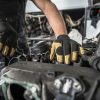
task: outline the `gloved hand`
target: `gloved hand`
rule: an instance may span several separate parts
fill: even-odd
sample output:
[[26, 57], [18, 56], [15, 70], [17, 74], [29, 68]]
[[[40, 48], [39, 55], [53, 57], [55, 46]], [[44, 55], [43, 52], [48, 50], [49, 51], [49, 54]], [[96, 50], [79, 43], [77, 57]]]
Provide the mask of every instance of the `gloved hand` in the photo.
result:
[[71, 39], [70, 39], [68, 35], [61, 35], [57, 37], [57, 38], [52, 44], [50, 58], [50, 60], [53, 60], [55, 57], [56, 54], [56, 57], [58, 63], [70, 64], [72, 62], [77, 62], [78, 60], [78, 56], [79, 54], [82, 55], [84, 54], [84, 50], [82, 46], [80, 44], [75, 41]]
[[1, 21], [0, 24], [0, 53], [1, 51], [3, 55], [6, 56], [13, 56], [13, 55], [15, 51], [15, 49], [17, 45], [17, 40], [18, 36], [17, 38], [17, 33], [13, 27], [7, 22], [5, 22]]

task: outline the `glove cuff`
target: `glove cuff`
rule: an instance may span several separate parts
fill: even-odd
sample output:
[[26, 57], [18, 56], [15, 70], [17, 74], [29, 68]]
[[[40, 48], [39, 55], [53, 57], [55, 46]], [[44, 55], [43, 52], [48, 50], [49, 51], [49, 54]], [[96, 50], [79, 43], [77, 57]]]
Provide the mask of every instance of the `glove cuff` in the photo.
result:
[[57, 37], [58, 38], [56, 39], [61, 41], [67, 39], [65, 40], [69, 40], [70, 39], [68, 35], [64, 34], [65, 35], [60, 35]]

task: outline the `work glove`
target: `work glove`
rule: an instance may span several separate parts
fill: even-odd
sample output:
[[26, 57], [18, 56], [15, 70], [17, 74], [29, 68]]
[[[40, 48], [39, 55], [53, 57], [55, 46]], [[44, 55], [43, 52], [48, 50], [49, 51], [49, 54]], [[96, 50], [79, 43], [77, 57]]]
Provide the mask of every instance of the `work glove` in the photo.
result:
[[50, 59], [51, 61], [55, 59], [55, 55], [56, 57], [57, 62], [63, 64], [63, 63], [66, 64], [71, 64], [73, 62], [77, 62], [78, 61], [78, 57], [79, 55], [83, 55], [85, 53], [83, 48], [82, 45], [82, 37], [78, 31], [76, 30], [74, 30], [70, 32], [68, 37], [68, 35], [61, 35], [57, 37], [57, 38], [52, 44], [50, 56]]
[[13, 55], [15, 51], [15, 49], [17, 45], [17, 37], [18, 39], [17, 32], [15, 30], [8, 22], [4, 21], [0, 21], [0, 52], [5, 56], [11, 56], [9, 57], [13, 56]]

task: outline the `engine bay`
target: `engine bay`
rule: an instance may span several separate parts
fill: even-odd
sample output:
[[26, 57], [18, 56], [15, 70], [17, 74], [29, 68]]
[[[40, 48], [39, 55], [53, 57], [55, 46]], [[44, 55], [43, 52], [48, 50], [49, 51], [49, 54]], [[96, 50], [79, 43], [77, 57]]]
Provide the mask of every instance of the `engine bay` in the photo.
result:
[[[100, 88], [99, 84], [100, 80], [100, 73], [95, 70], [88, 68], [76, 66], [68, 66], [62, 64], [54, 65], [56, 64], [52, 64], [33, 62], [29, 62], [21, 61], [23, 62], [18, 62], [4, 69], [2, 72], [3, 75], [1, 76], [2, 84], [3, 91], [6, 97], [6, 100], [8, 97], [8, 100], [11, 98], [17, 98], [13, 100], [17, 100], [57, 100], [61, 100], [61, 99], [63, 95], [63, 100], [99, 100], [99, 96]], [[19, 90], [19, 95], [18, 93]], [[66, 68], [67, 67], [67, 70]], [[9, 92], [6, 92], [7, 91]]]
[[[51, 63], [56, 64], [56, 60], [55, 60], [51, 62], [50, 59], [49, 54], [50, 56], [50, 51], [52, 43], [55, 39], [54, 33], [47, 20], [45, 16], [41, 14], [40, 15], [26, 14], [26, 27], [27, 37], [30, 49], [30, 51], [32, 56], [32, 60], [38, 62], [47, 63]], [[97, 29], [94, 29], [99, 31], [94, 31], [94, 30], [92, 25], [88, 23], [92, 19], [90, 15], [89, 17], [90, 19], [84, 17], [84, 14], [79, 16], [75, 18], [72, 16], [70, 17], [74, 18], [73, 21], [76, 22], [80, 21], [81, 24], [75, 29], [80, 32], [82, 35], [82, 42], [83, 46], [85, 49], [85, 55], [82, 57], [80, 57], [80, 61], [76, 64], [78, 64], [82, 67], [96, 67], [96, 65], [98, 70], [99, 68], [99, 63], [98, 61], [99, 57], [96, 58], [91, 56], [98, 56], [100, 55], [95, 53], [99, 52], [99, 44], [100, 40], [99, 27], [99, 22], [100, 22], [98, 19]], [[65, 20], [66, 26], [68, 30], [68, 33], [71, 33], [73, 29], [73, 28], [68, 25], [67, 18], [68, 14], [72, 15], [71, 14], [71, 13], [65, 11], [63, 15], [63, 16]], [[95, 64], [92, 63], [94, 58], [95, 58], [95, 60], [97, 60], [97, 64], [95, 61]], [[95, 34], [91, 33], [93, 31], [90, 31], [92, 28]], [[89, 15], [87, 12], [87, 16]], [[89, 9], [86, 10], [90, 10], [90, 7]], [[86, 31], [85, 29], [86, 27]], [[89, 28], [90, 30], [88, 30]], [[93, 60], [90, 60], [91, 59]]]
[[[20, 48], [16, 50], [16, 55], [8, 61], [8, 66], [1, 71], [1, 76], [0, 85], [2, 89], [5, 99], [6, 100], [99, 100], [100, 98], [100, 85], [99, 87], [100, 81], [100, 5], [96, 5], [91, 8], [87, 8], [85, 13], [84, 9], [77, 10], [74, 12], [70, 10], [71, 11], [61, 11], [62, 16], [63, 15], [66, 26], [68, 30], [68, 33], [72, 32], [73, 28], [74, 27], [70, 27], [67, 21], [67, 16], [70, 15], [75, 23], [79, 22], [80, 20], [80, 25], [76, 28], [74, 29], [76, 30], [82, 34], [82, 43], [85, 50], [85, 53], [82, 57], [81, 55], [78, 62], [73, 63], [70, 65], [61, 64], [57, 63], [56, 58], [52, 61], [50, 59], [50, 51], [52, 43], [55, 39], [54, 33], [47, 20], [45, 16], [41, 13], [27, 13], [25, 19], [25, 27], [26, 35], [29, 47], [31, 58], [30, 62], [27, 56]], [[75, 12], [80, 13], [79, 16], [74, 15], [72, 15], [77, 13]], [[97, 17], [99, 19], [96, 21]]]

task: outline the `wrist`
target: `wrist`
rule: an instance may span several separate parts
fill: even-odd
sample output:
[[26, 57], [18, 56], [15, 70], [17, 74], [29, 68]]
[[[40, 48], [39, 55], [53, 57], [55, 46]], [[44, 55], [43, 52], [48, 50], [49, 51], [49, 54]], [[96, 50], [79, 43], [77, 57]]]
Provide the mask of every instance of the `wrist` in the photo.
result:
[[57, 40], [66, 40], [67, 39], [68, 41], [69, 37], [69, 36], [65, 34], [61, 35], [60, 34], [57, 38]]
[[67, 35], [67, 33], [63, 33], [59, 34], [55, 34], [56, 39], [60, 36]]

